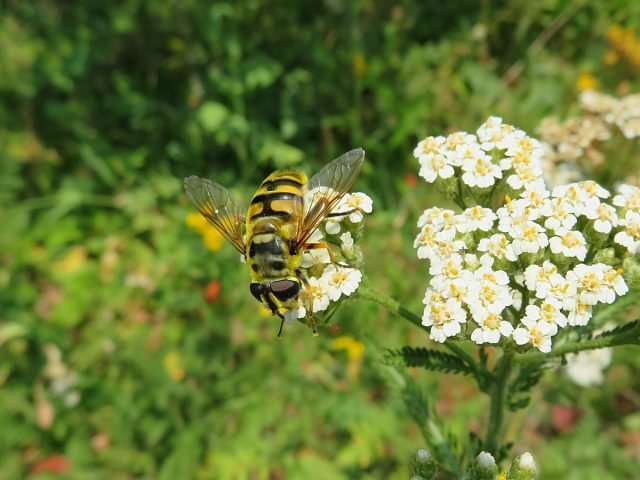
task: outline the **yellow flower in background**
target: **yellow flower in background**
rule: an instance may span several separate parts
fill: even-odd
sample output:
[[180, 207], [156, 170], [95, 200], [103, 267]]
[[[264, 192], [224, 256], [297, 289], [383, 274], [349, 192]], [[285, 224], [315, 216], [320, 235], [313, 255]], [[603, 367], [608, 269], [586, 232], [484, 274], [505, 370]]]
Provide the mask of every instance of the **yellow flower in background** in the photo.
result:
[[213, 251], [219, 251], [224, 243], [224, 238], [201, 214], [194, 212], [187, 214], [186, 224], [191, 228], [201, 234], [204, 243], [207, 248]]
[[181, 357], [178, 352], [173, 351], [166, 354], [164, 358], [164, 366], [167, 372], [172, 380], [178, 382], [185, 378], [186, 372], [182, 366]]
[[354, 72], [356, 76], [361, 77], [367, 72], [368, 66], [365, 57], [360, 53], [354, 54], [352, 59], [353, 63]]
[[207, 248], [213, 251], [217, 251], [220, 250], [224, 242], [224, 237], [217, 231], [212, 227], [202, 234], [203, 240]]
[[187, 215], [186, 220], [186, 224], [193, 229], [202, 234], [209, 225], [207, 220], [200, 214], [196, 212], [192, 212]]
[[[633, 67], [640, 67], [640, 40], [637, 36], [635, 31], [631, 28], [627, 29], [619, 25], [613, 25], [609, 30], [607, 34], [607, 39], [610, 46], [618, 55], [618, 57], [627, 60]], [[609, 60], [613, 59], [608, 51], [605, 55], [605, 63], [607, 60], [607, 55], [609, 55]]]
[[85, 265], [87, 261], [87, 249], [83, 246], [73, 246], [61, 260], [57, 262], [56, 266], [58, 270], [64, 273], [72, 273], [77, 271]]
[[577, 87], [579, 91], [593, 90], [597, 90], [599, 87], [599, 81], [591, 74], [586, 72], [582, 72], [579, 76], [577, 80]]
[[356, 377], [359, 371], [363, 354], [364, 354], [365, 348], [363, 343], [349, 336], [341, 336], [333, 340], [332, 347], [337, 350], [346, 350], [348, 361], [349, 361], [347, 371], [348, 377], [352, 379]]

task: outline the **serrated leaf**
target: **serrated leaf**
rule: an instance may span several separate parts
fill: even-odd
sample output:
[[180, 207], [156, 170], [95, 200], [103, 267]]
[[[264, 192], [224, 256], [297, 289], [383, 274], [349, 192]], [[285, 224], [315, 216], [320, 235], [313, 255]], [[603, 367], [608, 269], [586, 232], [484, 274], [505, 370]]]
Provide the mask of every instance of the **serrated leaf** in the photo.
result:
[[410, 367], [420, 367], [428, 370], [467, 375], [473, 375], [473, 370], [459, 358], [455, 356], [441, 351], [428, 349], [421, 347], [415, 348], [406, 346], [399, 350], [388, 350], [385, 355], [385, 363], [393, 365], [400, 365]]

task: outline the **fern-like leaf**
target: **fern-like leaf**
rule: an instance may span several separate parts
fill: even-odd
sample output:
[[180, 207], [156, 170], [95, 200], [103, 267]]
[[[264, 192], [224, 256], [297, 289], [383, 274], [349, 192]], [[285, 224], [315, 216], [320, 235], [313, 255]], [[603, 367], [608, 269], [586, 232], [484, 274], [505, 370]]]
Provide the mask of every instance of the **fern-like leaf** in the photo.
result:
[[467, 375], [474, 375], [474, 370], [458, 357], [441, 351], [428, 349], [421, 347], [414, 348], [406, 346], [398, 350], [391, 349], [386, 351], [385, 358], [385, 362], [390, 365], [412, 367], [420, 367], [428, 370]]
[[631, 332], [632, 330], [636, 330], [640, 331], [640, 319], [635, 320], [622, 325], [617, 326], [610, 330], [603, 332], [595, 338], [602, 338], [612, 336], [616, 336], [621, 334], [625, 334]]
[[517, 377], [511, 384], [508, 391], [508, 403], [510, 410], [515, 411], [526, 407], [530, 400], [530, 392], [535, 385], [539, 382], [543, 375], [545, 369], [550, 367], [544, 362], [534, 363], [522, 367]]

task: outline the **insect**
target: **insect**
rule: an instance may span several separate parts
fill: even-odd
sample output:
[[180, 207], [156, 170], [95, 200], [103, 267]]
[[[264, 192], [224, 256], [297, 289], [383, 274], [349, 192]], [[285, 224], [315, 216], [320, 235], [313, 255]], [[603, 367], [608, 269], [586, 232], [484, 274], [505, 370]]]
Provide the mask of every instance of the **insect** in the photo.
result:
[[[228, 190], [215, 182], [195, 176], [187, 177], [184, 182], [186, 194], [199, 211], [245, 258], [251, 279], [250, 292], [259, 301], [267, 306], [272, 314], [282, 318], [277, 337], [281, 336], [284, 320], [281, 309], [291, 307], [296, 304], [301, 291], [310, 285], [300, 268], [303, 254], [306, 250], [326, 248], [333, 262], [330, 247], [325, 242], [309, 242], [310, 237], [325, 218], [333, 216], [332, 211], [352, 186], [361, 169], [365, 154], [364, 149], [358, 148], [350, 151], [333, 160], [309, 179], [304, 173], [296, 170], [278, 170], [267, 177], [261, 184], [253, 198], [248, 209], [243, 207]], [[313, 299], [308, 301], [309, 322], [315, 336], [317, 331], [313, 315]], [[339, 212], [341, 217], [351, 212]]]

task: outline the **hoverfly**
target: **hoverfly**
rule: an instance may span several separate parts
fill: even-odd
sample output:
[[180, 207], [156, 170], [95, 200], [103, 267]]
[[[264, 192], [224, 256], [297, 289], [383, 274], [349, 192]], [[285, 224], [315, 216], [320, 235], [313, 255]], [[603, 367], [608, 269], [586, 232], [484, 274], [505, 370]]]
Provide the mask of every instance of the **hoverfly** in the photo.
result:
[[[281, 319], [278, 338], [282, 332], [284, 317], [280, 310], [290, 307], [296, 302], [302, 290], [310, 284], [300, 269], [303, 253], [311, 249], [327, 249], [333, 262], [329, 244], [308, 241], [323, 220], [329, 217], [347, 215], [351, 212], [331, 213], [352, 186], [363, 164], [365, 153], [363, 149], [359, 148], [350, 151], [335, 159], [309, 179], [304, 173], [296, 170], [280, 170], [273, 173], [264, 180], [254, 196], [248, 209], [244, 208], [224, 187], [212, 181], [194, 176], [187, 177], [184, 182], [187, 195], [199, 211], [245, 258], [251, 279], [250, 293]], [[313, 301], [311, 298], [307, 309], [313, 334], [318, 335], [313, 317]]]

